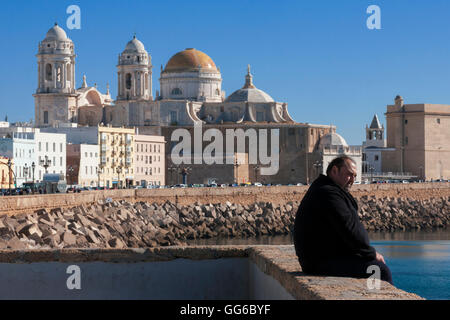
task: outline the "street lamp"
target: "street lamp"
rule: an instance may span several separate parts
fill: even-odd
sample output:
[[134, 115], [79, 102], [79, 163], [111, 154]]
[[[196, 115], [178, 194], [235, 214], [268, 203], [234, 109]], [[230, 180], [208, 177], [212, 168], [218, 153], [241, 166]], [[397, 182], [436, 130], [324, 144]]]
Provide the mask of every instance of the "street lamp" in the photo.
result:
[[45, 159], [46, 160], [40, 159], [40, 165], [45, 168], [45, 173], [48, 173], [48, 167], [52, 166], [51, 165], [51, 160], [47, 158], [49, 157], [46, 154]]
[[30, 168], [26, 165], [28, 164], [25, 164], [23, 168], [23, 173], [25, 180], [26, 183], [28, 177], [29, 171]]
[[190, 172], [193, 169], [190, 167], [185, 167], [183, 168], [182, 168], [180, 172], [182, 176], [182, 178], [183, 184], [187, 184], [187, 176]]
[[238, 169], [240, 164], [239, 163], [237, 159], [237, 157], [235, 157], [234, 162], [234, 181], [237, 185], [239, 182], [239, 178]]
[[32, 166], [31, 164], [32, 170], [32, 177], [33, 181], [32, 188], [32, 193], [34, 194], [35, 185], [34, 182], [35, 166], [35, 162], [32, 162]]
[[370, 166], [369, 169], [371, 176], [371, 184], [373, 181], [373, 173], [375, 169], [373, 166]]
[[[173, 184], [171, 185], [176, 184], [178, 183], [173, 183], [173, 172], [178, 173], [178, 166], [172, 166], [168, 167], [169, 172], [170, 170], [170, 175], [172, 183]], [[178, 182], [178, 176], [175, 177], [177, 177], [177, 181], [175, 182]]]
[[254, 168], [255, 172], [255, 182], [258, 182], [258, 171], [260, 168], [259, 164], [258, 166], [257, 164]]
[[119, 183], [121, 182], [120, 179], [120, 174], [122, 171], [121, 167], [119, 165], [116, 169], [117, 174], [118, 174], [117, 189], [119, 189]]
[[71, 184], [70, 182], [69, 185], [73, 185], [73, 179], [72, 175], [74, 171], [74, 168], [70, 165], [67, 169], [67, 176], [68, 180], [67, 178], [68, 182], [69, 182], [69, 177], [70, 179]]
[[12, 164], [11, 159], [8, 159], [7, 165], [9, 169], [8, 172], [9, 182], [8, 180], [9, 184], [9, 195], [11, 195], [11, 168]]

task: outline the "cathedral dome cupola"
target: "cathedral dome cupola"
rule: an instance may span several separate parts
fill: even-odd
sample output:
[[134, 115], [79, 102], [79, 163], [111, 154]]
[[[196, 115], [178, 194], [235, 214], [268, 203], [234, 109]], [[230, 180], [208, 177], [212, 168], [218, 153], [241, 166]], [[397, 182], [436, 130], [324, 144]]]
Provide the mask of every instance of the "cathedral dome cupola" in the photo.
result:
[[147, 53], [147, 51], [146, 51], [143, 43], [136, 38], [136, 35], [134, 35], [132, 40], [130, 40], [127, 44], [123, 53]]
[[66, 32], [60, 27], [59, 27], [57, 23], [55, 23], [55, 25], [51, 28], [48, 31], [44, 40], [45, 41], [65, 41], [70, 40], [67, 36]]
[[241, 89], [237, 90], [230, 95], [225, 101], [228, 102], [254, 102], [258, 103], [267, 102], [274, 102], [273, 98], [265, 92], [261, 90], [256, 88], [253, 83], [253, 76], [250, 71], [250, 64], [247, 68], [247, 73], [245, 77], [245, 84]]

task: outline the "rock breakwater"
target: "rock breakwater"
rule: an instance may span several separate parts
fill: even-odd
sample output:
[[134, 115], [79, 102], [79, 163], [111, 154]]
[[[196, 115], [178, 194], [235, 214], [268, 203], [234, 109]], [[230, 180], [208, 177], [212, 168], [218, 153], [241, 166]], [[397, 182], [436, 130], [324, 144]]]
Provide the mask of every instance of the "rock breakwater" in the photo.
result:
[[[186, 244], [186, 240], [217, 237], [253, 237], [261, 235], [279, 235], [292, 233], [296, 211], [299, 205], [299, 201], [278, 205], [268, 202], [261, 202], [248, 205], [235, 204], [228, 202], [216, 204], [203, 204], [197, 203], [183, 206], [169, 202], [161, 204], [143, 202], [111, 201], [108, 198], [87, 206], [83, 205], [67, 209], [38, 210], [32, 213], [0, 217], [0, 249], [65, 248], [75, 247], [82, 248], [112, 248], [165, 246]], [[449, 224], [450, 198], [446, 197], [417, 201], [406, 198], [388, 198], [378, 199], [374, 197], [364, 196], [359, 199], [360, 217], [367, 230], [378, 231], [413, 230], [421, 229], [446, 228]]]

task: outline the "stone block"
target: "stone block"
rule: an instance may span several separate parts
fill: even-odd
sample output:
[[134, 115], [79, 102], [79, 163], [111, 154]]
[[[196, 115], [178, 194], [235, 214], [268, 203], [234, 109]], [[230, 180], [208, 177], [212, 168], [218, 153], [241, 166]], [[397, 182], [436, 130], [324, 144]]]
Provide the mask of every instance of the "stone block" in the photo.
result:
[[64, 243], [64, 245], [68, 245], [72, 246], [76, 244], [76, 236], [69, 231], [67, 231], [63, 233], [61, 237], [61, 241], [65, 242]]
[[113, 248], [122, 249], [120, 248], [125, 248], [127, 247], [125, 243], [120, 239], [116, 237], [114, 237], [108, 241], [108, 244]]

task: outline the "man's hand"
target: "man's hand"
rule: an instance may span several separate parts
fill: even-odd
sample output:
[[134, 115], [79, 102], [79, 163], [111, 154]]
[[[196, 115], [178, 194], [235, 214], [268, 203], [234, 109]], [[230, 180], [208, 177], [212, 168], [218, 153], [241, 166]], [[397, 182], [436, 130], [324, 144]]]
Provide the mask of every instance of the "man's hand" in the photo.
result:
[[381, 253], [376, 252], [376, 260], [381, 262], [385, 263], [384, 257], [380, 254]]

